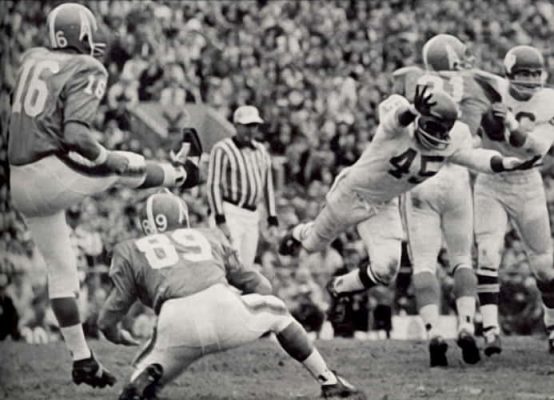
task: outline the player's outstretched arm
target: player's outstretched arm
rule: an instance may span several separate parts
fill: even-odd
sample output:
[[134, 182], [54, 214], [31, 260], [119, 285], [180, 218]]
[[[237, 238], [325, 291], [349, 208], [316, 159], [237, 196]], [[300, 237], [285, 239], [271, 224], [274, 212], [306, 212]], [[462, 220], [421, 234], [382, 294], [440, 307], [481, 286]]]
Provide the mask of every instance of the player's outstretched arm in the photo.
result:
[[130, 166], [130, 162], [129, 158], [124, 156], [119, 153], [110, 151], [104, 148], [92, 135], [88, 127], [79, 122], [73, 121], [68, 121], [64, 127], [64, 132], [65, 142], [69, 150], [78, 154], [89, 162], [92, 167], [102, 167], [110, 172], [121, 174], [128, 172]]
[[488, 174], [510, 171], [528, 169], [533, 167], [536, 159], [527, 160], [523, 160], [513, 157], [504, 157], [496, 151], [492, 150], [476, 148], [466, 148], [458, 151], [452, 155], [449, 159], [450, 162], [461, 165], [479, 172], [490, 173]]

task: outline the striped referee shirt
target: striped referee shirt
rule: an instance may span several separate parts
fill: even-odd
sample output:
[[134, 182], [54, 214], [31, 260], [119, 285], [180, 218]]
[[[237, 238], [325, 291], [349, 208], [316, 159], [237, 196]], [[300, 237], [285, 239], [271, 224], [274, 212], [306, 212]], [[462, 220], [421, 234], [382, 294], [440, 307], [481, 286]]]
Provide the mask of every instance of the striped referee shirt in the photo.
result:
[[215, 213], [216, 223], [220, 224], [225, 222], [223, 207], [223, 202], [228, 202], [240, 207], [254, 211], [261, 200], [263, 195], [267, 207], [269, 224], [276, 226], [277, 222], [270, 155], [262, 144], [255, 141], [244, 145], [234, 137], [221, 140], [215, 144], [210, 153], [209, 168], [207, 185], [208, 189], [208, 199], [211, 211]]

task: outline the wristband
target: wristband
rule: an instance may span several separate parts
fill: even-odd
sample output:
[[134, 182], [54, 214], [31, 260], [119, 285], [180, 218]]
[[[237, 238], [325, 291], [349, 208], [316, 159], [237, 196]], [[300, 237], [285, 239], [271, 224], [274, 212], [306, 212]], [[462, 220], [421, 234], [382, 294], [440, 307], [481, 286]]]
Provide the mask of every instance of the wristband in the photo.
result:
[[501, 156], [495, 155], [490, 159], [490, 166], [492, 171], [496, 173], [502, 172], [506, 170], [503, 163], [503, 159]]

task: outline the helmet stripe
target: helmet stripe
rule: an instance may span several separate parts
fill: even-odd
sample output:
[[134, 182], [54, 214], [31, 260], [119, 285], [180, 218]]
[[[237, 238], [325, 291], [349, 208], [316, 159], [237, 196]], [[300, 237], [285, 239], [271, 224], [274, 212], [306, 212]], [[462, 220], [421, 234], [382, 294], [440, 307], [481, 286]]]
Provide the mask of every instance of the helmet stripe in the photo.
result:
[[50, 12], [49, 17], [49, 29], [50, 43], [52, 48], [57, 48], [58, 46], [56, 38], [55, 29], [55, 24], [57, 16], [59, 12], [63, 5], [60, 5]]
[[155, 196], [149, 196], [147, 200], [146, 207], [146, 213], [148, 224], [152, 227], [153, 231], [153, 233], [158, 233], [157, 225], [156, 225], [153, 213], [153, 201]]

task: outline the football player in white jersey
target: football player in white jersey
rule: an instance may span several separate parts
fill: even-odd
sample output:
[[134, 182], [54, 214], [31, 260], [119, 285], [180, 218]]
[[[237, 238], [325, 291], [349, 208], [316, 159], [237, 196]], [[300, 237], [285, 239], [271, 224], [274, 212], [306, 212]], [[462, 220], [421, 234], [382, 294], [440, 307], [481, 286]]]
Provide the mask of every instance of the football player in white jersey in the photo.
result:
[[[473, 365], [481, 359], [474, 335], [474, 317], [476, 309], [477, 281], [472, 265], [473, 223], [472, 197], [469, 174], [466, 168], [448, 162], [434, 177], [401, 196], [401, 209], [408, 242], [409, 254], [413, 268], [413, 281], [419, 312], [428, 334], [429, 344], [430, 367], [448, 365], [446, 354], [448, 346], [439, 327], [440, 287], [436, 274], [437, 260], [444, 239], [448, 252], [451, 273], [453, 277], [458, 317], [458, 344], [461, 348], [464, 361]], [[393, 73], [395, 92], [409, 97], [416, 84], [429, 83], [448, 92], [460, 104], [460, 121], [466, 123], [474, 135], [481, 122], [482, 114], [489, 110], [490, 102], [480, 85], [475, 81], [473, 71], [466, 69], [470, 64], [466, 45], [453, 35], [439, 34], [427, 41], [422, 50], [425, 70], [415, 67], [405, 67]]]
[[447, 161], [488, 173], [496, 173], [519, 168], [522, 163], [520, 159], [512, 157], [504, 158], [496, 151], [472, 148], [472, 139], [468, 126], [458, 121], [458, 106], [447, 93], [437, 90], [431, 92], [427, 86], [417, 86], [413, 105], [405, 98], [399, 95], [393, 95], [379, 105], [380, 123], [373, 139], [357, 162], [339, 174], [326, 197], [326, 204], [314, 221], [297, 225], [286, 234], [279, 246], [279, 253], [286, 255], [297, 255], [303, 247], [308, 252], [319, 251], [329, 244], [339, 233], [351, 226], [356, 226], [368, 252], [371, 261], [368, 267], [336, 278], [329, 283], [329, 290], [335, 295], [362, 290], [378, 284], [388, 285], [397, 274], [401, 249], [402, 229], [397, 201], [397, 197], [436, 174], [443, 164]]
[[[499, 292], [498, 269], [500, 265], [506, 230], [509, 218], [516, 228], [525, 247], [529, 263], [542, 296], [544, 307], [544, 321], [549, 334], [549, 351], [554, 354], [554, 275], [552, 242], [548, 211], [542, 178], [538, 169], [530, 169], [512, 174], [500, 174], [493, 176], [478, 174], [474, 187], [475, 231], [478, 248], [478, 291], [485, 332], [485, 352], [488, 356], [501, 352], [498, 317], [498, 300]], [[484, 124], [483, 147], [500, 151], [503, 155], [524, 157], [531, 152], [544, 156], [554, 141], [554, 90], [544, 87], [546, 72], [544, 58], [537, 49], [529, 46], [516, 46], [508, 51], [504, 60], [505, 74], [508, 79], [507, 84], [498, 88], [503, 101], [496, 110], [498, 118], [502, 119], [506, 108], [512, 111], [517, 121], [506, 121], [517, 128], [506, 144], [504, 129], [496, 129], [496, 124]]]

